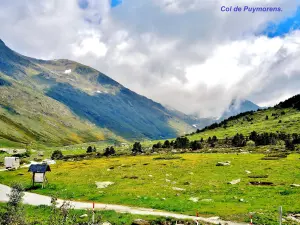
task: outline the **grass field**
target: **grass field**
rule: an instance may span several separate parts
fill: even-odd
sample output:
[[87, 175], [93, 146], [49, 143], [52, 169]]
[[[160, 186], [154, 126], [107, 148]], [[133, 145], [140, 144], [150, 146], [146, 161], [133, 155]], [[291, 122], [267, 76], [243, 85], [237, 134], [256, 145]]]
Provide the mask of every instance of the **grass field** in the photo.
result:
[[[45, 189], [38, 188], [32, 192], [48, 195], [56, 195], [61, 198], [85, 201], [92, 201], [154, 208], [194, 215], [197, 211], [203, 215], [210, 216], [215, 215], [227, 220], [240, 221], [248, 221], [250, 212], [254, 213], [256, 222], [271, 224], [276, 224], [278, 207], [283, 206], [285, 213], [292, 212], [300, 212], [300, 188], [291, 187], [290, 184], [300, 184], [300, 157], [297, 153], [290, 155], [286, 158], [278, 160], [261, 160], [262, 154], [179, 154], [174, 157], [165, 155], [106, 158], [73, 162], [60, 162], [51, 166], [52, 172], [47, 173], [49, 184]], [[0, 173], [0, 182], [9, 185], [15, 182], [20, 182], [29, 189], [32, 175], [25, 168], [20, 170]], [[110, 181], [115, 183], [105, 189], [97, 189], [94, 182]], [[275, 186], [261, 186], [249, 185], [249, 181], [264, 181], [273, 182]], [[231, 166], [219, 167], [215, 166], [218, 161], [231, 161]], [[268, 178], [249, 178], [245, 170], [251, 171], [254, 176], [268, 175]], [[241, 179], [240, 183], [233, 185], [227, 183], [236, 179]], [[199, 199], [194, 203], [190, 198]]]

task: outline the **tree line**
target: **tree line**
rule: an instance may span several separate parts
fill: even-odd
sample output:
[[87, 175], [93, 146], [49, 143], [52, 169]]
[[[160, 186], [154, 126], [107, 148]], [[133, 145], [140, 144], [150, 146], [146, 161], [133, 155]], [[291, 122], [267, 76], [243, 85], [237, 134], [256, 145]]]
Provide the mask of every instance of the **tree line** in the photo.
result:
[[290, 150], [294, 150], [296, 144], [300, 144], [300, 135], [296, 133], [289, 134], [282, 132], [274, 133], [270, 132], [258, 133], [256, 131], [252, 131], [248, 137], [240, 133], [235, 134], [231, 139], [227, 137], [223, 140], [219, 140], [216, 136], [209, 137], [205, 142], [202, 137], [198, 140], [191, 141], [186, 137], [179, 137], [171, 141], [167, 140], [163, 142], [159, 142], [153, 145], [152, 148], [153, 150], [162, 149], [166, 149], [170, 148], [175, 149], [188, 149], [197, 150], [201, 149], [205, 146], [214, 147], [218, 144], [222, 145], [223, 144], [229, 145], [233, 147], [243, 147], [247, 145], [247, 143], [250, 145], [260, 146], [269, 145], [276, 145], [280, 141], [284, 141], [286, 148]]

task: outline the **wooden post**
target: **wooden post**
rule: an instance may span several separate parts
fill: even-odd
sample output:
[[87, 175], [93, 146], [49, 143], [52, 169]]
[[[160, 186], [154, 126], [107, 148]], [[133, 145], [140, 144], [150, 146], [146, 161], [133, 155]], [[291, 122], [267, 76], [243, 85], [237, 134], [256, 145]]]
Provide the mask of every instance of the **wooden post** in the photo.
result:
[[95, 215], [94, 211], [95, 203], [93, 201], [93, 209], [92, 220], [92, 224], [94, 225], [95, 221]]
[[282, 206], [280, 206], [279, 209], [279, 225], [282, 225]]
[[33, 171], [32, 180], [32, 187], [34, 187], [34, 183], [35, 173]]
[[45, 176], [44, 178], [45, 174], [43, 173], [43, 177], [42, 188], [44, 188], [44, 187]]

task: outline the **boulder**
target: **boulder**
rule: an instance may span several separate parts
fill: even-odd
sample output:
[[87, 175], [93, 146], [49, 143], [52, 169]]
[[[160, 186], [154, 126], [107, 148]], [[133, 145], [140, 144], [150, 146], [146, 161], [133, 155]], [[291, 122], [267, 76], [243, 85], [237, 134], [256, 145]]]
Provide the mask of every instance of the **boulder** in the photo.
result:
[[199, 198], [197, 197], [192, 197], [188, 199], [191, 201], [196, 202], [200, 201], [199, 200]]
[[104, 222], [100, 225], [113, 225], [111, 223], [106, 221], [107, 222]]
[[150, 225], [150, 222], [147, 221], [142, 219], [135, 219], [132, 223], [132, 225]]
[[300, 184], [292, 184], [289, 186], [294, 187], [300, 187]]
[[219, 162], [215, 165], [218, 166], [230, 166], [230, 161], [225, 161], [227, 162]]
[[79, 218], [84, 218], [89, 216], [86, 214], [82, 214], [84, 215], [79, 216]]
[[233, 185], [238, 183], [242, 180], [240, 179], [235, 179], [237, 180], [233, 180], [229, 182], [228, 183], [228, 184], [232, 184]]
[[113, 182], [108, 181], [102, 182], [98, 182], [96, 181], [95, 183], [98, 189], [99, 187], [101, 189], [106, 188], [111, 185], [115, 183]]
[[177, 187], [172, 187], [173, 190], [178, 191], [185, 191], [185, 189]]

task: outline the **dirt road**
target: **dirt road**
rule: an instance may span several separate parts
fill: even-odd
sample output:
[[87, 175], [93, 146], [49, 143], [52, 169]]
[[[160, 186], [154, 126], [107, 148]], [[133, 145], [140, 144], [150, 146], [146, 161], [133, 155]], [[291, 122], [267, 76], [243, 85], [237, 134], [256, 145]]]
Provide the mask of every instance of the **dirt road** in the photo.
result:
[[[169, 212], [156, 210], [147, 208], [143, 208], [127, 206], [110, 204], [99, 203], [95, 203], [95, 210], [111, 210], [122, 213], [127, 213], [141, 215], [150, 215], [155, 216], [170, 217], [180, 219], [185, 219], [196, 220], [209, 223], [216, 224], [220, 224], [225, 225], [223, 224], [234, 225], [246, 225], [246, 223], [238, 223], [227, 221], [220, 220], [218, 217], [212, 217], [208, 218], [191, 216], [180, 214]], [[37, 194], [33, 193], [25, 192], [23, 199], [23, 203], [26, 204], [38, 206], [39, 205], [51, 205], [51, 197]], [[7, 202], [8, 198], [7, 194], [10, 194], [11, 188], [5, 185], [0, 184], [0, 202]], [[92, 209], [92, 202], [85, 202], [69, 201], [75, 209]], [[63, 200], [59, 198], [58, 203], [62, 204]]]

